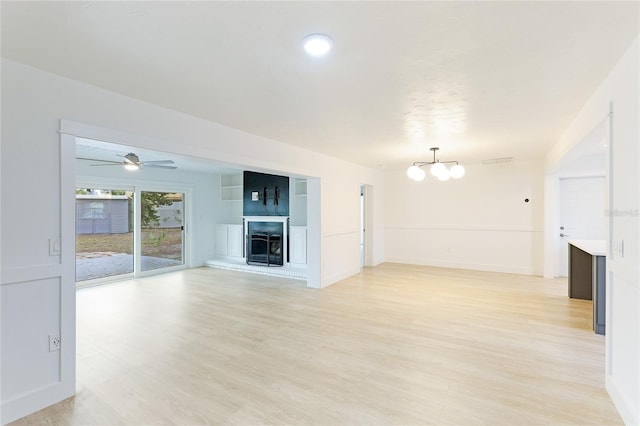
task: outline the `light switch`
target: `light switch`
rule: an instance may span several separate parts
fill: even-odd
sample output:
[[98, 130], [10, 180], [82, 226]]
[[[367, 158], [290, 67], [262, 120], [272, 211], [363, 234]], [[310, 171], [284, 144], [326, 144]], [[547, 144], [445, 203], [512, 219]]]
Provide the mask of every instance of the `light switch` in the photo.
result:
[[614, 240], [613, 245], [614, 256], [622, 258], [624, 257], [624, 240], [620, 239], [622, 240]]
[[61, 242], [59, 237], [57, 238], [50, 238], [49, 241], [49, 255], [52, 256], [56, 256], [61, 254]]

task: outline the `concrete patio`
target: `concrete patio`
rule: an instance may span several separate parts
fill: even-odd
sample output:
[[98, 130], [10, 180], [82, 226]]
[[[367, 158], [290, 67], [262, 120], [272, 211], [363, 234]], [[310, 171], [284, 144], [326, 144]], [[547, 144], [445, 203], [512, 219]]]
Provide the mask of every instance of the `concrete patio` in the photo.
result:
[[[133, 255], [124, 253], [104, 253], [104, 255], [100, 255], [96, 253], [94, 256], [86, 256], [76, 259], [76, 282], [89, 280], [130, 273], [133, 273]], [[178, 260], [146, 256], [141, 256], [141, 270], [150, 270], [180, 265], [182, 262]]]

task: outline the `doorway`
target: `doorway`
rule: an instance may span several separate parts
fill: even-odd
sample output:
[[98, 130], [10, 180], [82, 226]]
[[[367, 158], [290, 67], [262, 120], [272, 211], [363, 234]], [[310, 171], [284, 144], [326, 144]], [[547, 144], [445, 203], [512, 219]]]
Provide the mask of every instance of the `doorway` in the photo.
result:
[[605, 215], [606, 198], [606, 179], [602, 176], [595, 177], [561, 178], [559, 185], [560, 207], [560, 220], [558, 233], [560, 237], [559, 260], [559, 276], [568, 277], [568, 240], [606, 240], [607, 223]]
[[369, 231], [373, 229], [373, 186], [364, 184], [360, 184], [360, 189], [359, 197], [360, 205], [360, 222], [359, 233], [360, 243], [359, 247], [360, 255], [360, 267], [370, 266], [374, 265], [373, 256], [373, 233]]

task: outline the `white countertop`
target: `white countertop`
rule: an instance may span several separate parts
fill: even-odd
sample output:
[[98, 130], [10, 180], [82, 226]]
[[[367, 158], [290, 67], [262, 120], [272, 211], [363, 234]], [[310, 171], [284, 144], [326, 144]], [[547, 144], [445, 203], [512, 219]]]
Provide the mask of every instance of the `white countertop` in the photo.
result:
[[606, 240], [569, 240], [568, 243], [592, 255], [597, 256], [606, 256]]

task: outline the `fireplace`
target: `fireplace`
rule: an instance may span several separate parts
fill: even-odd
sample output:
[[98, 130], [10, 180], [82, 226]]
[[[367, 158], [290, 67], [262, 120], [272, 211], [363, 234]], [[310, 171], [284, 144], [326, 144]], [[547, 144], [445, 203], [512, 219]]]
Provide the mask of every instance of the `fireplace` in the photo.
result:
[[249, 221], [247, 226], [246, 241], [247, 254], [246, 259], [247, 264], [253, 264], [269, 266], [283, 266], [286, 240], [284, 234], [284, 227], [282, 222], [266, 221]]

